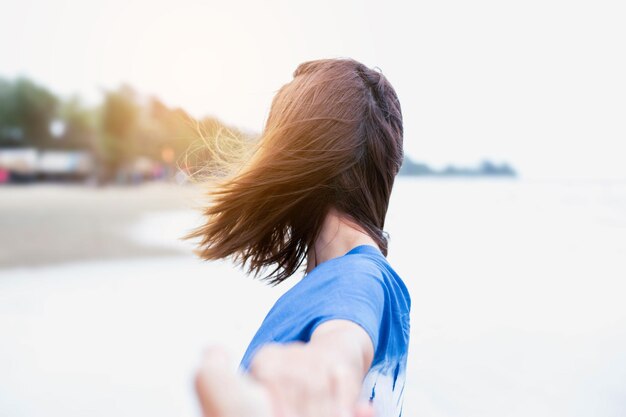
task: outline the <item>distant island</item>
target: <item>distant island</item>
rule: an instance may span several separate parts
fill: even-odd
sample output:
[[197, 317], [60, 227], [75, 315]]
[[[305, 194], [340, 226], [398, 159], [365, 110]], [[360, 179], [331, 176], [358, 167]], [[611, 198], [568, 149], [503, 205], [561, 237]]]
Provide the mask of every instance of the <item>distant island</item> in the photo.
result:
[[449, 177], [517, 177], [517, 173], [508, 163], [497, 164], [487, 160], [483, 161], [476, 166], [469, 166], [471, 167], [461, 166], [449, 165], [441, 169], [435, 169], [424, 163], [413, 161], [405, 156], [403, 164], [398, 175], [409, 176]]

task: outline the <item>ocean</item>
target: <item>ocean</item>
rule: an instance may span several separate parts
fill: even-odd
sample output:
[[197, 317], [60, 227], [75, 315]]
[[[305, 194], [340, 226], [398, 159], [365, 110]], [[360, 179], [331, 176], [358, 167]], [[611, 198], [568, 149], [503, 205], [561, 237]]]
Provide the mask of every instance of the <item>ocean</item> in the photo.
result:
[[[389, 261], [406, 283], [412, 295], [411, 339], [403, 415], [425, 417], [565, 416], [624, 417], [626, 411], [626, 181], [475, 179], [469, 180], [398, 178], [385, 224], [390, 236]], [[237, 362], [270, 306], [293, 282], [274, 288], [253, 280], [228, 262], [205, 263], [193, 257], [190, 244], [178, 239], [199, 220], [192, 209], [147, 212], [123, 233], [136, 244], [174, 249], [179, 255], [76, 262], [0, 269], [0, 415], [15, 417], [75, 417], [200, 416], [192, 385], [193, 373], [204, 347], [215, 343], [225, 346]]]

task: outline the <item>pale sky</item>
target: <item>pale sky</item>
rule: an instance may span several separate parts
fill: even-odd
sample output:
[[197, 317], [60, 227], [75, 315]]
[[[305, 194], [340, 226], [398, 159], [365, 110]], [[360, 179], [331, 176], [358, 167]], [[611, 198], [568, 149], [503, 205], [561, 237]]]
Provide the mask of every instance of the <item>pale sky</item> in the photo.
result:
[[437, 166], [448, 163], [471, 164], [484, 158], [511, 162], [526, 178], [626, 178], [626, 3], [622, 0], [536, 0], [514, 1], [493, 0], [355, 1], [257, 1], [67, 0], [0, 0], [0, 77], [25, 75], [62, 95], [77, 94], [95, 103], [101, 98], [101, 88], [114, 88], [124, 81], [143, 94], [154, 94], [170, 105], [182, 106], [196, 116], [213, 115], [224, 121], [257, 132], [261, 130], [274, 92], [289, 79], [299, 62], [328, 57], [351, 57], [381, 69], [397, 90], [403, 109], [405, 124], [405, 151], [411, 157]]

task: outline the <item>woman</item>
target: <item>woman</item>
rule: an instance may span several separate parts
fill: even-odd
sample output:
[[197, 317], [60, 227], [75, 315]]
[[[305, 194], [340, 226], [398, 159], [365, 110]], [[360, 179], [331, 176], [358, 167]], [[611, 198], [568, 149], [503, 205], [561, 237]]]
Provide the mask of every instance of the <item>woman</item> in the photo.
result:
[[398, 417], [401, 413], [409, 335], [410, 298], [405, 285], [386, 260], [388, 243], [383, 227], [394, 180], [403, 160], [403, 131], [400, 104], [395, 92], [383, 74], [351, 59], [330, 59], [302, 63], [295, 72], [293, 80], [277, 92], [257, 150], [245, 167], [211, 192], [211, 204], [205, 211], [207, 222], [191, 235], [200, 239], [200, 255], [206, 260], [232, 257], [256, 276], [262, 273], [271, 284], [279, 284], [306, 264], [305, 276], [278, 300], [255, 335], [241, 363], [243, 374], [234, 373], [225, 363], [225, 354], [218, 349], [209, 350], [197, 375], [196, 388], [206, 417], [292, 417], [324, 417], [355, 416]]

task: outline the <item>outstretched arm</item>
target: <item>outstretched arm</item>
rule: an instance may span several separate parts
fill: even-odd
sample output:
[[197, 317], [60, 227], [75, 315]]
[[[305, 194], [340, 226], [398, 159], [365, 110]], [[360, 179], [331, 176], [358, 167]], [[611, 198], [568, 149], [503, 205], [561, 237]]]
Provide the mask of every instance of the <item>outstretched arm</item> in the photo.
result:
[[205, 417], [358, 417], [374, 416], [370, 404], [357, 404], [362, 381], [372, 362], [374, 351], [371, 338], [359, 325], [347, 320], [329, 320], [316, 327], [309, 343], [269, 344], [261, 348], [252, 359], [249, 376], [236, 374], [223, 365], [223, 353], [216, 351], [209, 352], [196, 378], [196, 388]]

